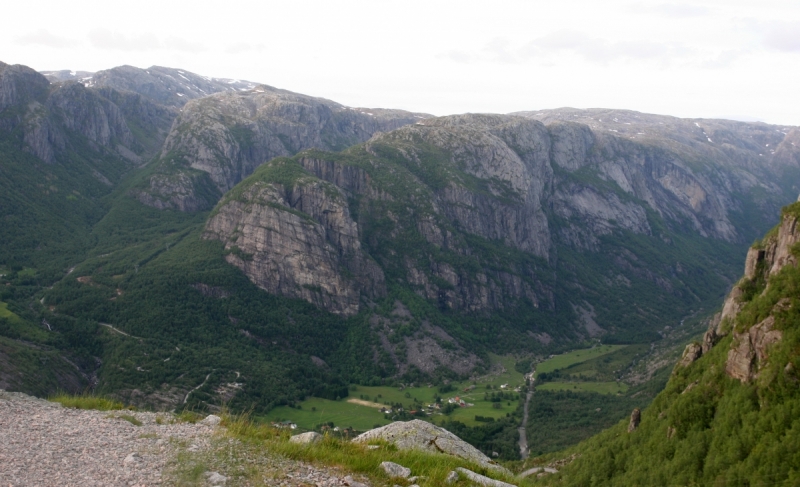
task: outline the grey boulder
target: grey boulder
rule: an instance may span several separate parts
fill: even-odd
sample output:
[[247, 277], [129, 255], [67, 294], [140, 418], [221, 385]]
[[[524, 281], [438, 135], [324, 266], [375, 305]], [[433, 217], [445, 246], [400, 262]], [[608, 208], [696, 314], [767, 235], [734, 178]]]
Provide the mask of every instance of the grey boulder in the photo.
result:
[[383, 440], [391, 443], [401, 450], [417, 449], [437, 453], [442, 453], [458, 457], [482, 466], [499, 472], [510, 473], [507, 469], [499, 465], [474, 447], [450, 432], [442, 428], [421, 420], [414, 420], [406, 422], [395, 422], [385, 426], [368, 431], [354, 438], [353, 442], [366, 443], [376, 440]]
[[322, 435], [318, 433], [314, 432], [308, 432], [292, 436], [289, 440], [291, 443], [306, 444], [311, 444], [316, 442], [322, 439]]
[[380, 466], [384, 471], [384, 472], [391, 477], [408, 478], [411, 473], [411, 469], [400, 465], [393, 462], [385, 461], [380, 464]]

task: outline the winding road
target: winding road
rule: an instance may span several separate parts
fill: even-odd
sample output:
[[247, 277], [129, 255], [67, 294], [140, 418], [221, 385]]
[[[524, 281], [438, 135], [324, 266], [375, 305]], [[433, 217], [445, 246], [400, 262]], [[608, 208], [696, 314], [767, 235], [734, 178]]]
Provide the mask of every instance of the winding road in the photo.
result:
[[521, 425], [518, 430], [519, 434], [519, 445], [521, 458], [524, 459], [528, 457], [529, 453], [527, 440], [526, 427], [528, 420], [528, 413], [529, 403], [534, 392], [533, 385], [532, 381], [527, 393], [523, 411], [523, 417]]

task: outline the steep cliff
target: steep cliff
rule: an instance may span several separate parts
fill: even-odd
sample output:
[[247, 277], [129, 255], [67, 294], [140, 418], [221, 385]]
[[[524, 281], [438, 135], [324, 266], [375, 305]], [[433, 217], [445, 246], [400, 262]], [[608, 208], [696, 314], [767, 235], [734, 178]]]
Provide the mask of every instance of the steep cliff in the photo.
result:
[[[18, 65], [0, 67], [0, 126], [3, 130], [3, 136], [16, 138], [22, 148], [51, 165], [59, 160], [64, 164], [70, 157], [68, 153], [96, 152], [99, 157], [113, 156], [134, 164], [140, 164], [154, 155], [156, 147], [160, 148], [175, 113], [136, 94], [106, 89], [87, 88], [79, 82], [69, 81], [52, 84], [42, 75], [27, 67]], [[96, 165], [94, 169], [105, 179], [112, 177]]]
[[[747, 226], [737, 230], [730, 221], [742, 221], [742, 214], [733, 203], [744, 189], [733, 182], [765, 179], [755, 187], [774, 192], [761, 200], [767, 213], [783, 199], [776, 174], [760, 167], [748, 172], [746, 164], [726, 169], [728, 161], [717, 161], [698, 169], [685, 162], [691, 147], [668, 150], [593, 131], [585, 125], [557, 121], [548, 126], [526, 117], [494, 115], [461, 115], [421, 120], [373, 138], [340, 153], [306, 151], [280, 164], [304, 170], [334, 185], [337, 202], [355, 216], [362, 246], [377, 261], [389, 281], [403, 284], [444, 309], [468, 311], [513, 310], [522, 303], [549, 311], [591, 307], [597, 311], [601, 328], [622, 329], [620, 314], [638, 313], [659, 322], [667, 301], [700, 304], [703, 291], [684, 269], [693, 265], [699, 242], [738, 242], [753, 237]], [[633, 311], [623, 296], [633, 282], [651, 289], [661, 304], [639, 304]], [[246, 272], [254, 283], [274, 279], [293, 283], [291, 276], [262, 274], [254, 265]], [[315, 302], [308, 293], [258, 284], [267, 289]], [[587, 293], [587, 278], [594, 281], [600, 273], [604, 282]], [[617, 308], [606, 300], [614, 295], [628, 304]], [[221, 241], [234, 229], [214, 232]], [[263, 251], [285, 246], [278, 240]], [[231, 178], [222, 172], [217, 178], [224, 183]], [[582, 288], [580, 299], [568, 289]], [[358, 312], [357, 299], [348, 313]], [[653, 247], [643, 254], [642, 242]], [[726, 184], [707, 178], [709, 172]]]
[[[798, 296], [800, 270], [797, 265], [799, 235], [800, 202], [783, 209], [780, 224], [749, 250], [745, 266], [745, 274], [727, 297], [722, 312], [712, 320], [702, 342], [689, 345], [665, 389], [641, 415], [641, 422], [636, 431], [625, 431], [622, 423], [562, 455], [573, 459], [558, 475], [565, 485], [790, 485], [795, 483], [800, 467], [796, 449], [800, 441], [798, 410], [800, 403], [798, 367], [800, 363], [800, 316]], [[558, 480], [551, 477], [545, 480], [549, 485]]]
[[263, 166], [220, 203], [219, 208], [207, 223], [205, 237], [223, 240], [227, 251], [226, 260], [241, 269], [260, 287], [272, 293], [301, 298], [337, 314], [351, 315], [358, 312], [361, 296], [372, 300], [386, 294], [383, 271], [361, 248], [358, 226], [351, 217], [344, 192], [333, 184], [320, 180], [287, 161], [277, 159]]
[[[137, 198], [145, 204], [158, 207], [174, 207], [186, 211], [196, 211], [213, 207], [223, 193], [252, 173], [258, 166], [275, 157], [292, 155], [305, 148], [341, 149], [366, 140], [378, 131], [388, 131], [426, 116], [395, 110], [349, 108], [327, 100], [276, 89], [263, 84], [248, 90], [220, 93], [188, 102], [176, 120], [153, 169], [155, 173], [145, 185], [136, 190]], [[177, 191], [173, 184], [162, 184], [165, 180], [173, 183], [177, 180], [185, 181]]]

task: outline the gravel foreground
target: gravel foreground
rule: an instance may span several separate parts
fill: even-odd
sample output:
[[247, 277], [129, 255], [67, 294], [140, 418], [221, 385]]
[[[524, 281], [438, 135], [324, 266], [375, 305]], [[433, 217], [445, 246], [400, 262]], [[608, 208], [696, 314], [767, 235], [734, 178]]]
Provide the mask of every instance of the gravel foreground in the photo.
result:
[[[263, 451], [246, 450], [237, 461], [225, 462], [237, 449], [238, 442], [214, 433], [217, 428], [200, 424], [174, 422], [170, 413], [77, 410], [23, 394], [0, 390], [0, 487], [103, 486], [130, 486], [181, 485], [230, 486], [247, 485], [336, 487], [340, 486], [363, 487], [370, 484], [356, 481], [337, 469], [314, 465], [275, 456]], [[181, 477], [181, 466], [185, 463], [196, 467], [202, 459], [215, 470], [205, 472], [197, 479]], [[242, 473], [257, 466], [261, 477], [256, 481], [246, 479]], [[128, 415], [143, 423], [139, 427], [119, 416]]]

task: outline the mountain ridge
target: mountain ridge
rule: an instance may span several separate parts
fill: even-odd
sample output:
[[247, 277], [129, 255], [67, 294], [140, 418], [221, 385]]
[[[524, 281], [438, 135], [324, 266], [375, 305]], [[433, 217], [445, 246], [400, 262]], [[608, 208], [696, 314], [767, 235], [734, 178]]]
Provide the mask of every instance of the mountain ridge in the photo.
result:
[[[223, 404], [265, 412], [277, 405], [295, 405], [309, 394], [332, 399], [348, 396], [348, 384], [444, 383], [483, 374], [495, 353], [530, 359], [598, 342], [650, 344], [685, 317], [713, 308], [739, 273], [734, 262], [782, 205], [797, 194], [798, 161], [792, 131], [758, 124], [697, 126], [685, 120], [647, 142], [585, 124], [512, 115], [472, 114], [438, 117], [404, 111], [356, 108], [267, 86], [218, 86], [219, 92], [185, 101], [175, 93], [184, 81], [176, 70], [156, 80], [144, 70], [131, 70], [130, 85], [70, 80], [54, 82], [18, 67], [36, 82], [19, 84], [0, 66], [1, 123], [3, 168], [5, 226], [2, 301], [16, 318], [0, 320], [3, 343], [18, 353], [24, 341], [45, 347], [19, 366], [20, 388], [29, 387], [38, 375], [63, 373], [44, 359], [64, 357], [74, 364], [75, 378], [62, 382], [73, 391], [87, 386], [144, 407], [214, 409]], [[774, 152], [759, 156], [757, 136], [782, 138]], [[711, 147], [703, 135], [722, 142], [727, 129], [730, 148]]]

